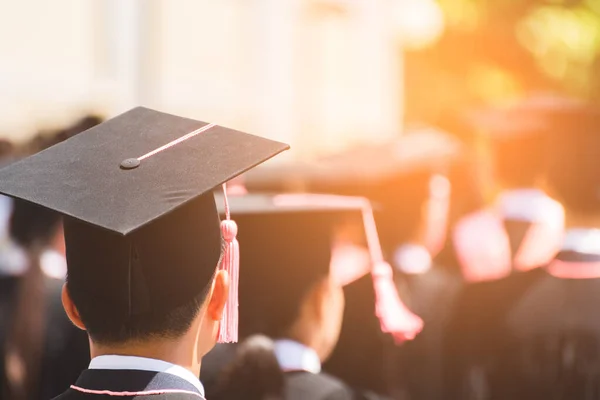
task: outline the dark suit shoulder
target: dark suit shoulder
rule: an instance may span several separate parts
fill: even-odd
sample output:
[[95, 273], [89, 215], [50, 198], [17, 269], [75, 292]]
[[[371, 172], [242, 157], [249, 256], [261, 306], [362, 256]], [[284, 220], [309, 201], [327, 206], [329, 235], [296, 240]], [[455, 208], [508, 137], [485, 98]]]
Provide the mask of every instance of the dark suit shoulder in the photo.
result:
[[[170, 394], [155, 394], [151, 395], [118, 397], [120, 400], [203, 400], [199, 397], [197, 395], [180, 393], [172, 393]], [[75, 391], [76, 390], [70, 389], [52, 400], [113, 400], [117, 397], [103, 394], [88, 394]]]
[[316, 400], [383, 400], [381, 396], [368, 392], [360, 392], [353, 389], [337, 378], [326, 373], [314, 374], [306, 372], [292, 372], [286, 374], [286, 387], [285, 400], [303, 400], [307, 399]]
[[311, 399], [320, 400], [340, 400], [353, 399], [353, 392], [346, 384], [334, 377], [325, 373], [315, 374], [304, 372], [291, 372], [286, 375], [286, 399], [291, 400]]

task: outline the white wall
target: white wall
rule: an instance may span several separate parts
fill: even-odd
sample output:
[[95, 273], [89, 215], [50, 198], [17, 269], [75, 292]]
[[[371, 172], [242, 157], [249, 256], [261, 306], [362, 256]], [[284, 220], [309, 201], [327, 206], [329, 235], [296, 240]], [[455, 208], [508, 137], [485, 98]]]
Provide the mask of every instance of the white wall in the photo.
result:
[[3, 11], [0, 15], [0, 131], [14, 131], [21, 114], [29, 115], [29, 125], [41, 115], [43, 122], [64, 119], [65, 109], [78, 110], [87, 107], [98, 107], [112, 115], [135, 105], [141, 104], [290, 142], [296, 155], [300, 156], [337, 147], [365, 137], [380, 138], [396, 134], [400, 130], [402, 117], [400, 52], [393, 37], [388, 16], [390, 0], [347, 1], [277, 0], [0, 0]]

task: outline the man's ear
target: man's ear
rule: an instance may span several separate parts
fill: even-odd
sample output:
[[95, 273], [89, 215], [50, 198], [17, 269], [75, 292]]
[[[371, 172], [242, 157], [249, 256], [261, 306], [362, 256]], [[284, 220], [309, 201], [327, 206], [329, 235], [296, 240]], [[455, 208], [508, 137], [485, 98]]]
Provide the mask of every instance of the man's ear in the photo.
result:
[[222, 317], [226, 303], [228, 299], [230, 281], [228, 272], [224, 270], [218, 270], [215, 275], [209, 296], [207, 308], [207, 316], [213, 321], [220, 321]]
[[82, 321], [78, 311], [76, 307], [71, 298], [67, 288], [67, 283], [63, 284], [61, 296], [63, 306], [68, 317], [74, 325], [78, 328], [82, 330], [86, 330], [86, 328]]

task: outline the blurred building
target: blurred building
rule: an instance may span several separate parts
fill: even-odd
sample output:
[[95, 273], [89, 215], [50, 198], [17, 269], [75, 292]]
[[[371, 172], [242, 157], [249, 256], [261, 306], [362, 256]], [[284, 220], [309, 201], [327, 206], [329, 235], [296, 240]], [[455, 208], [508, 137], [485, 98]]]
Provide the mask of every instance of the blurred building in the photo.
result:
[[409, 21], [401, 11], [410, 12], [411, 4], [429, 3], [433, 0], [63, 0], [24, 0], [16, 1], [0, 0], [3, 4], [0, 20], [0, 134], [21, 137], [41, 126], [63, 123], [75, 113], [92, 110], [110, 116], [139, 104], [178, 114], [213, 122], [289, 142], [295, 151], [289, 153], [298, 157], [351, 144], [368, 136], [370, 141], [398, 134], [402, 126], [402, 54], [398, 39], [398, 20]]

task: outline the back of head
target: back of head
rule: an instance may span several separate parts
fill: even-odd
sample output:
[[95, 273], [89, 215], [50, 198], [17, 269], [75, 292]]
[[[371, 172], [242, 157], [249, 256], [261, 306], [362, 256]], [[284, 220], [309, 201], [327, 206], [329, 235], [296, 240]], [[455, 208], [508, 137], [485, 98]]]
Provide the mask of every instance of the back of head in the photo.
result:
[[[170, 213], [168, 218], [159, 218], [127, 236], [122, 235], [70, 218], [65, 218], [65, 235], [68, 268], [67, 289], [91, 338], [98, 343], [112, 345], [155, 338], [178, 338], [186, 332], [199, 311], [218, 265], [222, 245], [218, 214], [205, 213], [206, 208], [215, 207], [213, 195], [209, 194], [193, 200]], [[181, 276], [193, 277], [182, 282]]]
[[[313, 285], [328, 275], [332, 242], [330, 229], [327, 215], [308, 216], [301, 213], [285, 215], [283, 224], [281, 215], [248, 215], [235, 217], [239, 227], [238, 237], [243, 246], [241, 250], [240, 289], [240, 333], [242, 337], [253, 334], [260, 333], [272, 337], [283, 337], [298, 317], [303, 299]], [[322, 223], [316, 223], [320, 217]]]
[[545, 154], [542, 150], [544, 147], [543, 142], [545, 135], [540, 128], [535, 130], [516, 133], [506, 137], [498, 138], [493, 141], [492, 148], [494, 163], [494, 170], [497, 177], [502, 185], [507, 188], [526, 188], [535, 187], [543, 175], [544, 169]]
[[234, 361], [224, 373], [213, 398], [220, 400], [235, 400], [239, 399], [252, 400], [284, 400], [284, 375], [275, 356], [273, 342], [270, 338], [260, 335], [255, 335], [249, 337], [240, 344], [237, 350], [237, 355]]
[[485, 128], [489, 136], [493, 163], [493, 170], [501, 185], [507, 188], [529, 188], [537, 185], [544, 172], [545, 161], [544, 142], [552, 128], [551, 119], [552, 111], [541, 108], [532, 109], [519, 102], [511, 108], [494, 111], [495, 117], [487, 123], [492, 125]]
[[[61, 217], [58, 213], [28, 202], [15, 200], [10, 223], [10, 235], [20, 245], [26, 249], [30, 248], [34, 245], [44, 247], [50, 244], [56, 234], [61, 222]], [[101, 118], [89, 115], [82, 118], [68, 127], [49, 133], [40, 133], [20, 149], [21, 155], [30, 155], [46, 149], [97, 125], [102, 122]], [[5, 146], [0, 143], [0, 157], [2, 157], [2, 149], [10, 149], [9, 155], [16, 151], [9, 143]]]
[[548, 184], [559, 199], [567, 209], [582, 215], [600, 215], [600, 168], [598, 162], [600, 158], [600, 113], [596, 110], [584, 105], [557, 113], [553, 118], [554, 131], [549, 142], [548, 161]]
[[[338, 340], [339, 332], [331, 328], [337, 316], [341, 319], [342, 313], [337, 307], [338, 303], [332, 298], [312, 295], [320, 292], [321, 283], [332, 275], [332, 247], [342, 222], [351, 217], [340, 211], [276, 211], [265, 213], [251, 213], [236, 215], [233, 207], [233, 216], [239, 227], [238, 238], [242, 244], [240, 256], [240, 336], [249, 338], [239, 347], [238, 358], [221, 381], [219, 399], [283, 399], [284, 375], [273, 352], [272, 339], [290, 339], [299, 341], [313, 348], [323, 359]], [[320, 310], [320, 317], [328, 321], [307, 319], [304, 310], [313, 309], [313, 305]], [[313, 300], [322, 302], [318, 306]], [[349, 231], [344, 234], [352, 235]]]
[[61, 219], [59, 214], [37, 205], [23, 201], [15, 201], [10, 221], [10, 235], [16, 243], [26, 249], [29, 249], [36, 245], [40, 247], [44, 247], [50, 244], [60, 225]]

